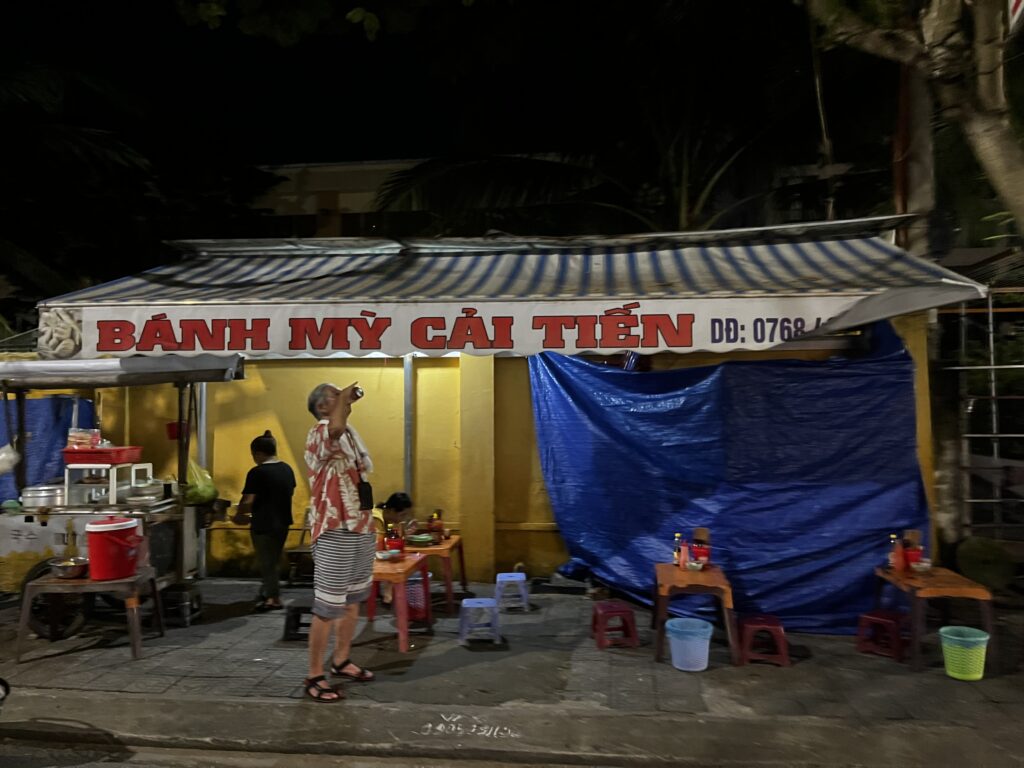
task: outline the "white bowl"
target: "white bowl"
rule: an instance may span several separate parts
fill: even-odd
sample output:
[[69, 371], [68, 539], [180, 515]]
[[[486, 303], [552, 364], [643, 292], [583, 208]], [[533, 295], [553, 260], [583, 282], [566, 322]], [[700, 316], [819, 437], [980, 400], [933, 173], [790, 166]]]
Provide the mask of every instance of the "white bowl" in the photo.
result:
[[698, 571], [702, 570], [704, 566], [704, 562], [689, 560], [685, 565], [686, 569], [693, 571]]
[[910, 567], [912, 571], [917, 572], [926, 572], [931, 569], [932, 566], [930, 562], [920, 561], [914, 563], [910, 563]]

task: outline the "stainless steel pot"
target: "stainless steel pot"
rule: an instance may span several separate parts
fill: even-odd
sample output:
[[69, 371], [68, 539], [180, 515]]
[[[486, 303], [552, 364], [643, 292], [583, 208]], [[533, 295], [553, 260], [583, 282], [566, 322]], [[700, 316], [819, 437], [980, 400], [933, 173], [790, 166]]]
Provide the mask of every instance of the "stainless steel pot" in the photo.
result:
[[46, 484], [26, 487], [22, 490], [21, 501], [23, 509], [35, 509], [43, 507], [63, 506], [65, 502], [64, 487], [60, 484]]

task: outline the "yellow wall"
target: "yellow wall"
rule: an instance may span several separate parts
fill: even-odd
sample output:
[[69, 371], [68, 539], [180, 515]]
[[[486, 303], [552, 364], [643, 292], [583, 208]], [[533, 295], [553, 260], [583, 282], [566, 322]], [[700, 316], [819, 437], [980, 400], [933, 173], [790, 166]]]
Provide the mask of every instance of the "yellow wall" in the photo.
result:
[[[343, 386], [358, 379], [367, 396], [354, 408], [353, 421], [368, 444], [375, 463], [373, 483], [378, 502], [394, 491], [407, 490], [413, 499], [417, 516], [424, 520], [436, 508], [442, 509], [448, 525], [464, 534], [469, 577], [486, 580], [522, 561], [531, 575], [548, 575], [567, 558], [565, 547], [555, 524], [541, 473], [535, 437], [526, 358], [463, 358], [417, 359], [414, 364], [414, 488], [403, 489], [403, 419], [404, 373], [401, 359], [372, 359], [333, 361], [248, 361], [245, 381], [208, 385], [209, 467], [222, 497], [237, 502], [251, 461], [247, 445], [267, 428], [277, 436], [280, 458], [295, 468], [299, 483], [292, 512], [297, 526], [301, 526], [308, 497], [302, 454], [305, 436], [313, 421], [305, 407], [307, 392], [324, 380]], [[174, 420], [177, 406], [176, 389], [169, 386], [134, 389], [126, 406], [124, 391], [106, 393], [101, 404], [104, 432], [118, 441], [141, 445], [160, 477], [174, 474], [174, 444], [165, 438], [165, 422]], [[927, 369], [927, 324], [923, 314], [895, 321], [915, 360], [919, 453], [928, 499], [932, 498], [932, 457]], [[209, 533], [209, 573], [256, 573], [247, 530], [222, 522]], [[793, 353], [659, 355], [653, 361], [655, 368], [716, 364], [729, 359], [826, 358], [828, 350]], [[299, 543], [295, 533], [288, 546]]]

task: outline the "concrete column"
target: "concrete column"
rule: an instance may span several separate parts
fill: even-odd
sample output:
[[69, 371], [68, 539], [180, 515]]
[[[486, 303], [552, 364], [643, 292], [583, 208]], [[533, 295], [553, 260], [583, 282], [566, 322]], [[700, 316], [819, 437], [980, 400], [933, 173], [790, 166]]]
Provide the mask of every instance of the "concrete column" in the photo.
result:
[[459, 524], [464, 543], [468, 576], [471, 580], [489, 582], [493, 580], [495, 572], [495, 374], [493, 357], [461, 355], [459, 371], [459, 411], [460, 415], [459, 438]]

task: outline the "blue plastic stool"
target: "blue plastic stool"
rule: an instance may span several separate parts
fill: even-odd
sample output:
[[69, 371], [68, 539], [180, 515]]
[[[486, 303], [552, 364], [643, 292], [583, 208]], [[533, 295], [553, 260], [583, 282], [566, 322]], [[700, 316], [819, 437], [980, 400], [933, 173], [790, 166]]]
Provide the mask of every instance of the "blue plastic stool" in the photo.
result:
[[[498, 606], [496, 600], [492, 598], [468, 598], [461, 601], [459, 627], [459, 643], [464, 646], [468, 645], [469, 635], [475, 630], [486, 628], [491, 632], [493, 643], [498, 645], [502, 642], [500, 627]], [[474, 612], [486, 610], [490, 620], [482, 622], [474, 622]]]
[[508, 585], [514, 585], [518, 590], [518, 594], [521, 609], [526, 612], [530, 610], [529, 597], [529, 589], [526, 581], [526, 577], [525, 573], [517, 572], [497, 573], [495, 588], [495, 600], [499, 609], [503, 607], [504, 588]]

